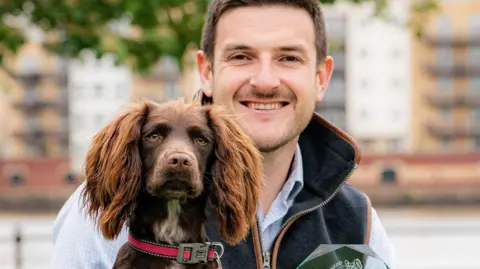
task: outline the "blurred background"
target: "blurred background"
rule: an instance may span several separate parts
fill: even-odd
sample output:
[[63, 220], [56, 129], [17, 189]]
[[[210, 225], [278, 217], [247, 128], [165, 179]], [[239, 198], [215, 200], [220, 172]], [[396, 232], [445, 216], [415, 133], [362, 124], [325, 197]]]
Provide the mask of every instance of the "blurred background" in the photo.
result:
[[[349, 181], [369, 194], [396, 248], [398, 269], [480, 269], [477, 257], [480, 232], [480, 0], [322, 0], [326, 19], [330, 53], [335, 61], [335, 69], [325, 99], [315, 108], [319, 113], [353, 136], [359, 143], [363, 156], [359, 167]], [[199, 46], [204, 16], [209, 0], [138, 1], [134, 0], [33, 1], [11, 0], [0, 2], [0, 126], [0, 269], [49, 268], [52, 251], [51, 227], [57, 212], [82, 180], [82, 167], [90, 139], [131, 100], [149, 99], [162, 102], [180, 97], [190, 100], [194, 92], [201, 86], [195, 66], [195, 53]]]

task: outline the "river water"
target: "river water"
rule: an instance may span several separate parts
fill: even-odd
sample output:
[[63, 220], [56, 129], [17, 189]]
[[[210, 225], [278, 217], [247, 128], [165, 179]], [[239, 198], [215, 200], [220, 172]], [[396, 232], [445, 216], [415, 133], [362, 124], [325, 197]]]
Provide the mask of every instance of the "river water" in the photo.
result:
[[[376, 209], [396, 249], [397, 261], [393, 268], [398, 269], [480, 269], [480, 253], [479, 249], [480, 241], [480, 206], [467, 208], [440, 207], [434, 208], [424, 208]], [[50, 260], [52, 253], [51, 228], [55, 215], [10, 215], [2, 214], [0, 218], [0, 269], [44, 269], [50, 268]], [[23, 256], [21, 268], [15, 267], [15, 245], [12, 240], [16, 227], [21, 227], [26, 240], [21, 248]]]

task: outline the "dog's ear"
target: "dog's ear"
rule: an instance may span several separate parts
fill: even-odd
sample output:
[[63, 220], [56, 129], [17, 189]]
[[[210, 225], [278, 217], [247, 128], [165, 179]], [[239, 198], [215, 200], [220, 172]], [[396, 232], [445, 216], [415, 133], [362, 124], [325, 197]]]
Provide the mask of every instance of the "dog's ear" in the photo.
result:
[[209, 119], [209, 123], [214, 132], [215, 136], [214, 154], [212, 168], [212, 190], [210, 190], [209, 199], [210, 203], [217, 213], [219, 220], [220, 234], [227, 243], [232, 245], [243, 239], [247, 236], [249, 229], [256, 220], [257, 207], [259, 203], [261, 189], [263, 186], [263, 172], [261, 155], [250, 138], [242, 130], [231, 115], [224, 109], [218, 106], [206, 105], [207, 112]]
[[123, 225], [128, 218], [134, 207], [136, 198], [141, 186], [142, 174], [142, 163], [140, 153], [141, 130], [145, 120], [148, 115], [151, 104], [143, 102], [132, 104], [126, 112], [120, 115], [94, 136], [89, 150], [86, 157], [85, 170], [86, 186], [82, 194], [87, 213], [93, 217], [99, 229], [106, 239], [115, 239], [121, 231]]

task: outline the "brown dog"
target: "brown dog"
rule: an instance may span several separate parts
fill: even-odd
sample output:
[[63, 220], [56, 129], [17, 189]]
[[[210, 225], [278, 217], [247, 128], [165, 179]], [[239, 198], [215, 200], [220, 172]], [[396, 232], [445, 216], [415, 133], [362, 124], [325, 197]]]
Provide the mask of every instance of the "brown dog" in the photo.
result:
[[105, 238], [114, 239], [120, 232], [125, 222], [129, 228], [129, 241], [119, 251], [114, 268], [215, 268], [223, 251], [221, 244], [208, 243], [204, 227], [206, 219], [205, 210], [208, 204], [217, 212], [220, 232], [226, 243], [233, 244], [245, 238], [251, 225], [256, 219], [256, 212], [263, 179], [261, 156], [248, 136], [245, 135], [229, 114], [220, 107], [211, 105], [186, 104], [181, 100], [162, 104], [147, 102], [134, 104], [131, 109], [114, 120], [94, 137], [86, 162], [86, 187], [83, 194], [88, 213], [96, 219], [99, 228]]

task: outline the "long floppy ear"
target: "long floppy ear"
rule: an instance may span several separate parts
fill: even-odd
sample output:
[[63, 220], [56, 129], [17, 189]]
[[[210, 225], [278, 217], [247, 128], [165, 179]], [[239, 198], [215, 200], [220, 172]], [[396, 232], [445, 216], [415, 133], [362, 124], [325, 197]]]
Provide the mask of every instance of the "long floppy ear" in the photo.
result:
[[232, 245], [243, 239], [247, 236], [249, 229], [256, 220], [257, 207], [259, 203], [261, 189], [263, 186], [263, 174], [262, 159], [260, 154], [250, 138], [242, 130], [231, 115], [222, 108], [218, 106], [206, 105], [208, 113], [211, 127], [214, 131], [216, 140], [213, 164], [212, 165], [212, 188], [209, 198], [212, 207], [216, 209], [219, 220], [220, 234], [227, 243]]
[[142, 172], [142, 164], [139, 145], [142, 125], [149, 112], [149, 105], [145, 103], [137, 103], [131, 105], [130, 109], [113, 120], [94, 136], [89, 150], [86, 157], [85, 170], [86, 186], [82, 194], [88, 214], [93, 217], [99, 229], [106, 239], [115, 239], [121, 231], [123, 225], [128, 218], [135, 205], [135, 200], [141, 186]]

